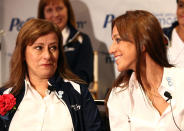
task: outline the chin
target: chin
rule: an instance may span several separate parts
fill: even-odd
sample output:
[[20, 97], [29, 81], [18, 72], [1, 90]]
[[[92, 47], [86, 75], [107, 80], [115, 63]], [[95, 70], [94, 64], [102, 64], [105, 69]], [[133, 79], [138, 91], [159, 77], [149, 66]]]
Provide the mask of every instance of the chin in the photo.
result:
[[60, 24], [58, 25], [61, 31], [66, 27], [62, 25], [64, 24]]
[[55, 73], [46, 73], [41, 75], [43, 79], [47, 79], [51, 78], [54, 74]]
[[45, 75], [40, 78], [44, 79], [49, 79], [53, 76]]
[[131, 70], [131, 68], [127, 67], [123, 66], [125, 67], [119, 67], [116, 69], [120, 72], [127, 71], [127, 70]]
[[121, 72], [125, 71], [125, 69], [123, 68], [117, 68], [118, 71]]

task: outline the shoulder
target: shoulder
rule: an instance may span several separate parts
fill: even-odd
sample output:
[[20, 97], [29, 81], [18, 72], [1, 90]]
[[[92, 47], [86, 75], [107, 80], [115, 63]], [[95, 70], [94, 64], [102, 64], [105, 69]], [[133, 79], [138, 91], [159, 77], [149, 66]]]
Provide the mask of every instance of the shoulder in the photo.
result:
[[80, 32], [80, 34], [83, 38], [88, 39], [90, 39], [88, 35], [86, 33], [82, 32]]
[[69, 26], [71, 38], [72, 37], [76, 36], [74, 35], [80, 36], [84, 38], [89, 38], [89, 37], [86, 33], [82, 32], [75, 28], [71, 26]]
[[9, 94], [11, 92], [12, 88], [0, 88], [0, 95], [7, 94]]
[[76, 91], [80, 94], [81, 94], [81, 91], [80, 84], [77, 83], [66, 79], [65, 78], [64, 82], [69, 82]]
[[180, 75], [181, 76], [182, 75], [183, 77], [184, 73], [184, 68], [178, 67], [172, 67], [170, 68], [164, 68], [164, 71], [169, 75], [175, 76], [176, 75]]
[[170, 39], [171, 39], [171, 35], [173, 30], [178, 24], [178, 22], [176, 21], [169, 27], [163, 28], [163, 31], [166, 36]]
[[176, 20], [175, 23], [174, 21], [170, 27], [163, 28], [164, 33], [165, 32], [172, 31], [177, 25], [178, 27], [178, 22]]
[[126, 99], [127, 98], [129, 98], [129, 89], [128, 88], [124, 88], [124, 89], [120, 87], [116, 87], [112, 88], [112, 89], [109, 96], [107, 103], [109, 104], [112, 103], [116, 103]]
[[78, 32], [79, 34], [77, 38], [78, 42], [81, 44], [86, 44], [84, 45], [90, 44], [91, 41], [88, 35], [82, 32]]
[[[111, 125], [113, 123], [117, 123], [120, 119], [117, 118], [123, 118], [124, 118], [126, 113], [127, 115], [131, 109], [131, 104], [130, 95], [128, 89], [128, 88], [124, 90], [119, 87], [117, 87], [112, 89], [111, 93], [107, 102], [107, 106], [109, 114], [109, 116], [111, 123], [110, 121]], [[122, 119], [123, 120], [125, 119]]]
[[85, 98], [91, 98], [90, 91], [89, 93], [88, 86], [85, 84], [79, 84], [75, 82], [68, 80], [66, 80], [64, 81], [69, 82], [72, 86], [72, 88], [82, 96]]
[[171, 40], [171, 36], [173, 29], [172, 27], [166, 27], [168, 28], [163, 28], [163, 33], [164, 31], [165, 36], [167, 36], [169, 40]]
[[166, 78], [170, 78], [171, 79], [177, 83], [184, 83], [183, 79], [184, 77], [184, 68], [174, 67], [170, 67], [172, 68], [164, 68], [164, 73], [166, 77]]
[[69, 42], [69, 43], [75, 41], [76, 40], [81, 44], [85, 42], [86, 44], [86, 41], [90, 41], [90, 40], [89, 36], [85, 33], [78, 30], [71, 26], [69, 26], [70, 31]]
[[0, 95], [2, 95], [5, 90], [5, 89], [1, 87], [0, 90]]
[[116, 96], [126, 93], [124, 92], [128, 92], [128, 88], [126, 87], [121, 88], [123, 87], [114, 87], [113, 89], [112, 87], [111, 94], [114, 95], [118, 95]]
[[163, 32], [166, 34], [171, 31], [172, 31], [172, 27], [165, 27], [164, 29], [163, 27]]

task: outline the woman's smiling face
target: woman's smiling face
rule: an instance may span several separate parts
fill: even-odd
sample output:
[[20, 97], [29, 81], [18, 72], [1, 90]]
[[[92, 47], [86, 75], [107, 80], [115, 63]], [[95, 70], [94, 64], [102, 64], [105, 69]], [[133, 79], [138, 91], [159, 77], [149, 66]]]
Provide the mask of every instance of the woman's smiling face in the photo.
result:
[[137, 54], [136, 53], [136, 48], [135, 44], [127, 41], [122, 40], [120, 36], [116, 26], [114, 26], [112, 32], [112, 38], [113, 42], [109, 50], [110, 54], [114, 55], [116, 64], [117, 64], [118, 71], [121, 72], [127, 70], [129, 70], [130, 69], [135, 71], [136, 67]]

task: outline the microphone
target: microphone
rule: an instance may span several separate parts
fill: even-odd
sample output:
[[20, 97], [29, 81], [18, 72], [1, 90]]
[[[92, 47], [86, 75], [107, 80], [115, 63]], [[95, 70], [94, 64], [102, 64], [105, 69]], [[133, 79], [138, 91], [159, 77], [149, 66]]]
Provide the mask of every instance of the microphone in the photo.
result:
[[167, 91], [165, 91], [164, 94], [165, 97], [167, 97], [167, 100], [165, 101], [171, 100], [169, 99], [173, 99], [172, 98], [171, 94]]
[[[171, 102], [170, 100], [170, 104], [172, 116], [175, 126], [177, 127], [179, 131], [182, 131], [180, 127], [178, 126], [175, 120], [172, 107]], [[169, 93], [171, 92], [165, 91], [164, 94], [165, 97], [167, 97], [167, 100], [166, 101], [173, 99], [172, 98], [171, 94]]]

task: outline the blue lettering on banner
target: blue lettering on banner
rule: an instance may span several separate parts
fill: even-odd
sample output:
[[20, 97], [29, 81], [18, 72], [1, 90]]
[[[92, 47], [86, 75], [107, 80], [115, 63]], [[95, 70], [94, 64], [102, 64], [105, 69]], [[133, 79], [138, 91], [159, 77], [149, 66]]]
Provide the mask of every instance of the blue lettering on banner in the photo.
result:
[[106, 59], [105, 62], [108, 63], [114, 63], [115, 62], [115, 58], [111, 55], [106, 55]]
[[[156, 16], [160, 23], [162, 27], [170, 26], [176, 19], [176, 18], [175, 14], [171, 13], [160, 13], [156, 14], [153, 14]], [[115, 15], [113, 14], [108, 14], [105, 16], [104, 25], [103, 23], [103, 28], [106, 28], [108, 25], [109, 23], [110, 25], [115, 17]]]
[[162, 13], [158, 13], [160, 14], [153, 14], [156, 16], [160, 23], [162, 27], [166, 27], [171, 26], [171, 25], [175, 20], [176, 22], [176, 18], [175, 14], [171, 13], [164, 13], [166, 14]]
[[79, 21], [75, 22], [77, 23], [77, 28], [79, 28], [83, 29], [84, 27], [87, 23], [87, 21]]
[[15, 28], [18, 32], [19, 31], [25, 22], [33, 18], [34, 17], [29, 17], [31, 18], [26, 18], [28, 19], [24, 21], [19, 18], [12, 18], [10, 25], [9, 31], [13, 31]]
[[107, 14], [105, 18], [105, 19], [104, 23], [103, 28], [106, 28], [109, 23], [111, 24], [112, 20], [116, 17], [112, 14]]
[[105, 56], [105, 63], [114, 63], [115, 61], [115, 59], [113, 55], [111, 55], [107, 52], [102, 51], [98, 51], [98, 53]]

